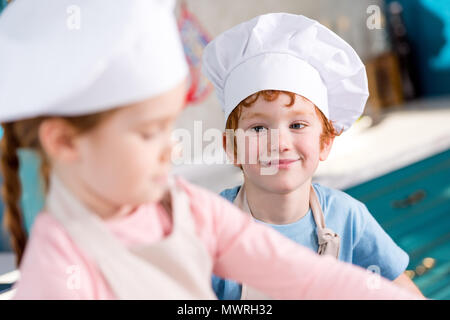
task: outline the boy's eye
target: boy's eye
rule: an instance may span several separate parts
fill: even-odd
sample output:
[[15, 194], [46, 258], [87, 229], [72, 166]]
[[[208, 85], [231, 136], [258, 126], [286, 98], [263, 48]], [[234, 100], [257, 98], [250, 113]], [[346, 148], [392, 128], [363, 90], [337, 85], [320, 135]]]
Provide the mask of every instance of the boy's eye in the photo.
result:
[[295, 123], [291, 125], [290, 128], [293, 129], [300, 129], [304, 127], [305, 125], [301, 123]]
[[265, 131], [266, 130], [268, 130], [263, 126], [255, 126], [251, 128], [251, 130], [257, 133], [261, 133]]

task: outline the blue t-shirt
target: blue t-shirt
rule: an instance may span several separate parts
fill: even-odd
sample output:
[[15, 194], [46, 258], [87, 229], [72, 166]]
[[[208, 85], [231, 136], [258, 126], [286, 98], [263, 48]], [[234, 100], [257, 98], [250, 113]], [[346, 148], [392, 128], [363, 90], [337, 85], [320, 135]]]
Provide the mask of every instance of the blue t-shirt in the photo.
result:
[[[370, 267], [371, 271], [378, 270], [383, 277], [393, 280], [404, 272], [409, 262], [409, 256], [400, 248], [394, 242], [371, 215], [365, 205], [344, 192], [322, 186], [318, 184], [312, 184], [315, 190], [325, 217], [326, 226], [336, 232], [340, 237], [340, 243], [339, 260], [347, 262], [366, 268]], [[293, 223], [284, 225], [274, 225], [255, 220], [271, 227], [292, 240], [317, 252], [318, 246], [315, 222], [310, 208], [308, 213], [299, 220]], [[238, 300], [241, 296], [241, 285], [231, 280], [225, 280], [213, 275], [212, 280], [213, 289], [220, 300]], [[241, 186], [222, 191], [220, 195], [233, 203]]]

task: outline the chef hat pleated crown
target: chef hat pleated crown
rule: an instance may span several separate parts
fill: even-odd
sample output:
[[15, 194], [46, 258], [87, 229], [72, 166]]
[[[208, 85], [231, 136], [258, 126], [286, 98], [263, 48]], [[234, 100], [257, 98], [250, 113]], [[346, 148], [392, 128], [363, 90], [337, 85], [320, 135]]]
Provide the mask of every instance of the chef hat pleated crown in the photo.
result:
[[71, 116], [95, 113], [153, 97], [172, 89], [186, 77], [188, 70], [175, 19], [173, 14], [174, 2], [168, 0], [13, 0], [0, 15], [0, 122], [8, 122], [43, 115], [58, 115]]
[[338, 131], [348, 129], [362, 113], [368, 97], [367, 75], [363, 64], [354, 49], [336, 34], [316, 21], [300, 15], [281, 13], [272, 13], [259, 16], [238, 25], [224, 32], [208, 44], [203, 53], [203, 71], [213, 84], [225, 115], [225, 122], [233, 110], [243, 100], [253, 94], [262, 90], [282, 90], [292, 92], [305, 97], [315, 104], [334, 125]]

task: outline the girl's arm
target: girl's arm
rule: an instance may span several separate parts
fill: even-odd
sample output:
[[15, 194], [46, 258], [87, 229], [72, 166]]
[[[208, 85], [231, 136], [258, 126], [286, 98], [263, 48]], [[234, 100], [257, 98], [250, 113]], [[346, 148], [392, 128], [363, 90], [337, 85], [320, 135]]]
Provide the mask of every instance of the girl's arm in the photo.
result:
[[207, 240], [205, 228], [209, 229], [210, 239], [207, 243], [214, 257], [214, 273], [219, 276], [247, 284], [276, 299], [420, 299], [421, 297], [399, 287], [379, 276], [356, 266], [340, 262], [333, 258], [325, 256], [319, 256], [312, 251], [299, 245], [267, 227], [257, 223], [248, 215], [243, 213], [233, 205], [210, 192], [188, 184], [187, 189], [191, 199], [191, 206], [196, 215], [201, 215], [200, 220], [209, 221], [203, 224], [204, 228], [200, 232], [202, 238]]
[[92, 264], [81, 253], [68, 236], [62, 226], [46, 213], [40, 213], [35, 220], [20, 267], [20, 278], [14, 286], [16, 290], [13, 298], [21, 300], [50, 299], [63, 300], [94, 299], [108, 299], [108, 290], [102, 290], [102, 286], [94, 286], [94, 280], [103, 284]]
[[401, 275], [396, 278], [393, 282], [399, 286], [411, 291], [412, 292], [423, 297], [424, 297], [421, 291], [420, 290], [410, 278], [404, 273], [401, 274]]
[[277, 299], [416, 299], [421, 297], [400, 288], [381, 277], [356, 266], [340, 262], [331, 257], [317, 255], [312, 251], [297, 244], [263, 225], [253, 222], [251, 218], [240, 213], [227, 208], [226, 212], [219, 213], [217, 219], [218, 235], [216, 263], [214, 271], [217, 275], [247, 284]]

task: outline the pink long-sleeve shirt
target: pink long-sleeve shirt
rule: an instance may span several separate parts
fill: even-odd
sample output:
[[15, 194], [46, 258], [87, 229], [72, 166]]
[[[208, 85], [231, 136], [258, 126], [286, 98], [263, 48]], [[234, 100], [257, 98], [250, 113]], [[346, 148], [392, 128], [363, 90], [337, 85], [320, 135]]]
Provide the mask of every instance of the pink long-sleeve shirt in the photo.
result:
[[[418, 297], [361, 268], [340, 262], [330, 257], [317, 255], [308, 249], [300, 246], [267, 227], [257, 223], [248, 215], [241, 212], [229, 202], [206, 190], [179, 179], [190, 200], [191, 211], [198, 235], [210, 254], [213, 262], [213, 272], [223, 278], [227, 278], [246, 283], [278, 299], [409, 299]], [[78, 248], [61, 225], [46, 212], [42, 212], [36, 217], [20, 268], [20, 280], [15, 285], [15, 299], [115, 299], [116, 297], [94, 262]], [[170, 233], [172, 225], [170, 220], [162, 207], [157, 204], [143, 205], [128, 215], [104, 221], [111, 232], [127, 246], [141, 244], [149, 244], [157, 242]]]

